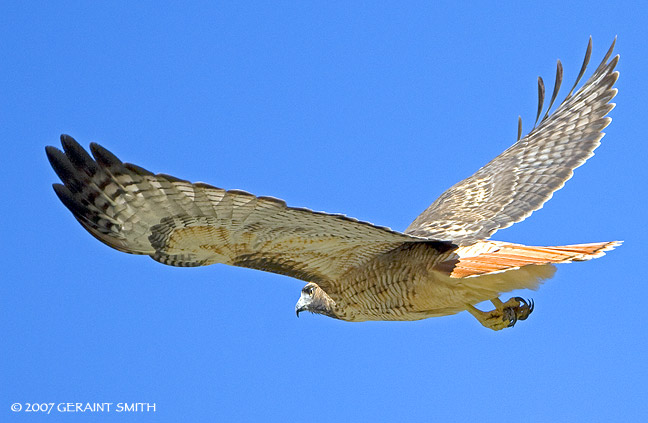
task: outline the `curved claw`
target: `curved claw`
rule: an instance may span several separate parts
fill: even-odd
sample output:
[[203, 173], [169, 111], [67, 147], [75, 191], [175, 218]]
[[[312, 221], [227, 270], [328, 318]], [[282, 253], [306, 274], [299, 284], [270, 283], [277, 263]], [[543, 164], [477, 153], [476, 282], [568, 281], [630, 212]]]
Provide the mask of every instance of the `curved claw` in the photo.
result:
[[509, 322], [507, 326], [508, 327], [513, 327], [517, 321], [518, 319], [516, 311], [512, 308], [506, 308], [503, 310], [503, 314], [502, 318], [505, 322], [507, 321]]
[[520, 320], [526, 320], [533, 311], [534, 309], [534, 302], [531, 298], [528, 301], [518, 297], [516, 297], [517, 300], [523, 302], [524, 304], [525, 305], [518, 307], [519, 315], [516, 317]]
[[[519, 302], [524, 304], [523, 308], [524, 307], [528, 306], [527, 300], [521, 297], [514, 297], [513, 299]], [[522, 306], [517, 306], [520, 307]]]

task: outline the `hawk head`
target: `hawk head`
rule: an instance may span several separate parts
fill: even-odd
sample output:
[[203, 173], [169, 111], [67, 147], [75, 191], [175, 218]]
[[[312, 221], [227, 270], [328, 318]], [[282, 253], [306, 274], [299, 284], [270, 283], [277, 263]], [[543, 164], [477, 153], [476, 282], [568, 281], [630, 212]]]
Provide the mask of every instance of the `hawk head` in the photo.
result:
[[296, 305], [295, 310], [298, 318], [301, 311], [308, 311], [312, 313], [322, 314], [331, 317], [335, 318], [336, 314], [334, 310], [335, 306], [335, 301], [333, 301], [325, 291], [316, 284], [311, 282], [304, 286], [301, 292], [301, 296]]

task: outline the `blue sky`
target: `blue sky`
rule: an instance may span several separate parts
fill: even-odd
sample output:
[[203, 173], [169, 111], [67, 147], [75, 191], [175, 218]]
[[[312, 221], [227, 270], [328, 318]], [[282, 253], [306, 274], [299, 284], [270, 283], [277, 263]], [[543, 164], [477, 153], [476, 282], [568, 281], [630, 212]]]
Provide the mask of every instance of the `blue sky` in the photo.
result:
[[[62, 421], [71, 417], [55, 410], [47, 418], [9, 410], [12, 403], [155, 402], [156, 412], [134, 416], [116, 412], [75, 415], [79, 420], [126, 421], [443, 421], [524, 419], [529, 422], [564, 421], [639, 421], [647, 411], [645, 238], [647, 141], [645, 135], [648, 62], [646, 9], [631, 2], [516, 2], [492, 4], [373, 2], [194, 2], [163, 5], [157, 2], [4, 2], [0, 8], [0, 121], [4, 137], [2, 175], [2, 282], [0, 289], [0, 413], [2, 421]], [[290, 205], [340, 213], [402, 230], [447, 187], [468, 176], [515, 141], [517, 116], [522, 115], [526, 133], [535, 119], [537, 75], [552, 83], [558, 57], [566, 68], [564, 94], [578, 73], [590, 34], [594, 42], [592, 65], [598, 64], [616, 34], [620, 76], [612, 123], [596, 154], [554, 198], [530, 218], [496, 234], [495, 239], [543, 246], [623, 239], [626, 244], [599, 260], [560, 266], [556, 276], [537, 291], [520, 293], [535, 300], [536, 309], [530, 319], [498, 334], [483, 328], [468, 314], [411, 322], [347, 323], [309, 314], [295, 319], [294, 306], [303, 283], [285, 277], [221, 265], [192, 269], [173, 268], [107, 248], [84, 231], [56, 198], [50, 184], [57, 180], [44, 155], [44, 145], [57, 145], [60, 133], [69, 133], [84, 145], [97, 141], [124, 160], [178, 177], [285, 199]]]

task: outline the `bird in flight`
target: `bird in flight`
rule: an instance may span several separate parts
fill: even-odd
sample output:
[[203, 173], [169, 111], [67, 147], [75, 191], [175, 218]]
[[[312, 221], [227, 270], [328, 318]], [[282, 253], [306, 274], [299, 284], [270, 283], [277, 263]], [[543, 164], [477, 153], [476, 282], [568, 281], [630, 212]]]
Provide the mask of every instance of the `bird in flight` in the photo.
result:
[[[618, 55], [611, 58], [614, 42], [592, 76], [575, 92], [591, 57], [591, 37], [577, 81], [557, 109], [549, 114], [562, 82], [562, 64], [558, 61], [554, 89], [546, 112], [541, 118], [545, 96], [543, 79], [538, 78], [538, 109], [535, 129], [521, 138], [521, 120], [518, 120], [518, 141], [471, 176], [450, 187], [402, 232], [340, 215], [287, 206], [284, 201], [239, 190], [225, 190], [201, 182], [193, 183], [165, 174], [155, 174], [133, 164], [123, 162], [99, 144], [90, 143], [91, 156], [69, 135], [61, 135], [62, 150], [49, 146], [45, 148], [50, 163], [63, 184], [52, 185], [59, 198], [88, 232], [110, 247], [127, 253], [147, 255], [165, 265], [190, 267], [222, 263], [286, 275], [306, 282], [294, 311], [307, 311], [346, 321], [389, 320], [416, 320], [468, 311], [485, 327], [498, 331], [528, 317], [535, 304], [517, 296], [501, 302], [500, 295], [517, 289], [534, 288], [555, 273], [554, 264], [598, 258], [621, 243], [617, 241], [543, 247], [488, 240], [497, 231], [522, 220], [541, 207], [573, 174], [573, 170], [591, 157], [611, 119], [606, 116], [615, 105], [610, 102], [616, 93]], [[495, 309], [483, 312], [474, 305], [490, 300]]]

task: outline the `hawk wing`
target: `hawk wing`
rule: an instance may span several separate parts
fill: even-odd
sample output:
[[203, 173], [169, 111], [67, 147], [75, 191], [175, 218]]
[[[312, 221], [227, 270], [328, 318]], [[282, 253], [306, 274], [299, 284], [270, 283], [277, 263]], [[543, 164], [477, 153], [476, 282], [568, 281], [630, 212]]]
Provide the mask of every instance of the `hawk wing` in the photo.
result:
[[326, 285], [351, 267], [408, 242], [430, 242], [429, 240], [407, 235], [341, 215], [316, 212], [306, 209], [287, 207], [284, 201], [270, 197], [258, 197], [243, 191], [221, 189], [202, 183], [192, 183], [162, 174], [154, 174], [140, 167], [122, 162], [111, 153], [97, 144], [91, 144], [92, 157], [71, 137], [62, 135], [63, 152], [53, 147], [45, 148], [51, 164], [64, 184], [53, 184], [56, 194], [86, 230], [102, 242], [120, 251], [135, 254], [145, 254], [162, 263], [175, 266], [196, 266], [221, 263], [264, 270]]
[[[619, 75], [614, 69], [618, 61], [618, 55], [608, 62], [614, 47], [614, 42], [603, 60], [590, 79], [572, 96], [572, 92], [585, 71], [591, 52], [591, 37], [584, 62], [576, 83], [561, 105], [550, 115], [548, 110], [539, 125], [520, 140], [521, 121], [518, 128], [518, 141], [512, 146], [468, 178], [456, 184], [446, 191], [420, 215], [416, 218], [406, 230], [407, 234], [451, 241], [459, 245], [469, 245], [479, 240], [487, 239], [499, 229], [505, 228], [528, 217], [532, 212], [539, 209], [573, 174], [573, 169], [581, 165], [590, 157], [604, 135], [601, 131], [612, 121], [605, 115], [615, 106], [610, 101], [618, 91], [612, 87]], [[549, 108], [555, 100], [562, 78], [562, 66], [558, 60], [556, 82]], [[539, 77], [539, 97], [538, 118], [541, 114], [544, 97], [544, 84]]]

